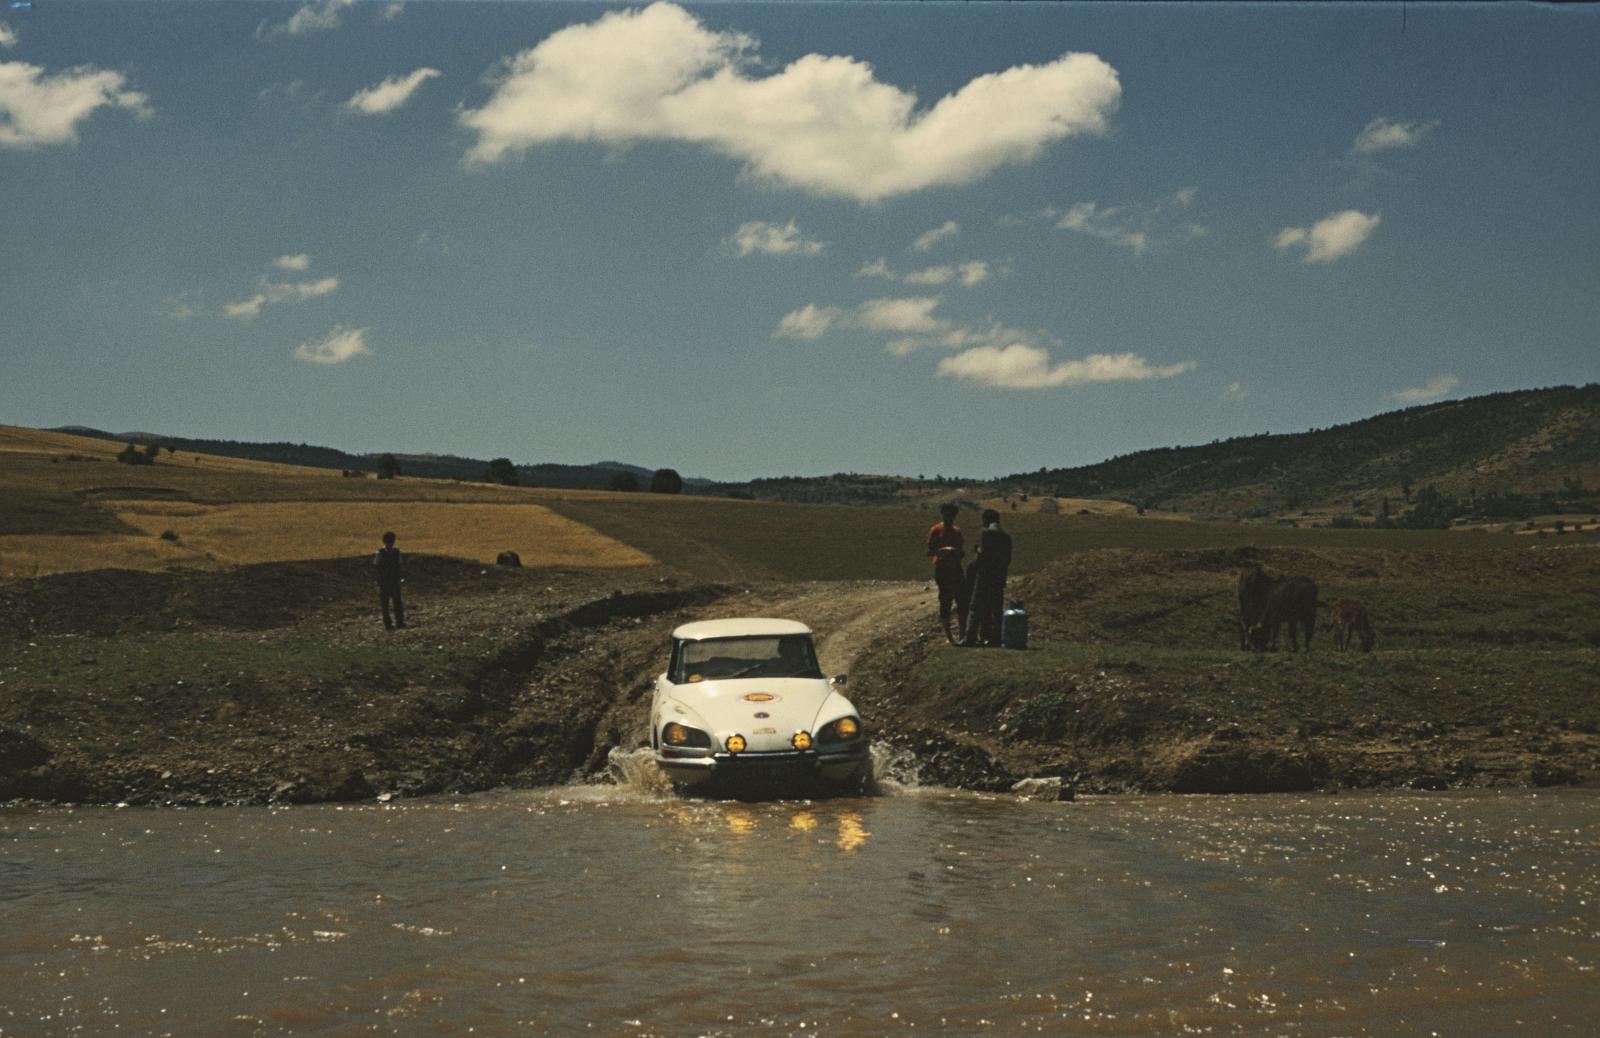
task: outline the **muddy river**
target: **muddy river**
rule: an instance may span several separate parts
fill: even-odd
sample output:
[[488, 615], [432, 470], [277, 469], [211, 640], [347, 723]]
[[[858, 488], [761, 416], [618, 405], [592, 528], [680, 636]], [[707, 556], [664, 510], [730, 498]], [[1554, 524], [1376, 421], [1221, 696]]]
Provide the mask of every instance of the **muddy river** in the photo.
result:
[[1047, 804], [921, 788], [831, 802], [689, 802], [627, 784], [345, 806], [230, 809], [18, 809], [0, 813], [0, 1035], [881, 1035], [900, 1034], [1592, 1034], [1600, 1006], [1600, 801], [1594, 792], [1100, 798]]

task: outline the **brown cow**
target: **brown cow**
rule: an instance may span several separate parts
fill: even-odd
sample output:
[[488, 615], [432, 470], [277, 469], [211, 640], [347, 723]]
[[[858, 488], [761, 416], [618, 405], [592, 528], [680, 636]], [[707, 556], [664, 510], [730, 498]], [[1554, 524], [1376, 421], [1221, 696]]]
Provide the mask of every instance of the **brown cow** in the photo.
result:
[[1336, 647], [1341, 652], [1348, 647], [1352, 635], [1358, 637], [1362, 651], [1371, 652], [1375, 643], [1375, 633], [1368, 611], [1362, 603], [1346, 598], [1340, 598], [1333, 603], [1331, 625]]
[[1306, 651], [1310, 651], [1316, 611], [1318, 590], [1314, 581], [1307, 577], [1295, 576], [1278, 581], [1269, 594], [1259, 622], [1251, 628], [1249, 640], [1254, 648], [1277, 651], [1280, 625], [1287, 623], [1292, 651], [1299, 651], [1298, 628], [1304, 628]]

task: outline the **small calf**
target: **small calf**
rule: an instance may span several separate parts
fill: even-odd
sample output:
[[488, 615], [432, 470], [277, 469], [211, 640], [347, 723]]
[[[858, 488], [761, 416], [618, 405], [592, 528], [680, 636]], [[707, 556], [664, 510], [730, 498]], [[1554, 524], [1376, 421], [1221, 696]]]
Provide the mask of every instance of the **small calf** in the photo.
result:
[[1375, 633], [1368, 611], [1363, 604], [1352, 599], [1342, 598], [1333, 603], [1331, 625], [1336, 648], [1342, 651], [1347, 648], [1353, 636], [1359, 639], [1362, 651], [1371, 652], [1375, 643]]

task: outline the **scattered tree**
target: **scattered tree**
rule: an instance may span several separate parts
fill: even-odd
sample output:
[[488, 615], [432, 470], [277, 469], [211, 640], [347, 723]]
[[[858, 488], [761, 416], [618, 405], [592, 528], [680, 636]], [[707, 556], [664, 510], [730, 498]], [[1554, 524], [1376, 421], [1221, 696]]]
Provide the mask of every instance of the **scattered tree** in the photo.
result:
[[652, 476], [650, 486], [650, 492], [664, 494], [678, 494], [682, 492], [683, 482], [681, 476], [674, 470], [669, 468], [657, 469]]
[[400, 466], [398, 460], [390, 453], [385, 453], [379, 457], [377, 465], [379, 479], [392, 479], [400, 475]]
[[152, 457], [148, 454], [140, 451], [134, 443], [128, 443], [118, 455], [117, 460], [122, 463], [130, 465], [148, 465], [153, 463]]
[[508, 458], [500, 457], [490, 461], [484, 475], [484, 481], [512, 486], [518, 485], [518, 475], [516, 467]]

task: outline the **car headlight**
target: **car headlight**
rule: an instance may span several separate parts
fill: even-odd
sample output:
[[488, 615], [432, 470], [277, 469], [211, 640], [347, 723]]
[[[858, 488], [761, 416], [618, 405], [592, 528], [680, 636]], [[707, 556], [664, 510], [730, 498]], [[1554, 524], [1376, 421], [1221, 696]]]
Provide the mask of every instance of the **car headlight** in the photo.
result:
[[861, 735], [861, 728], [859, 720], [855, 717], [847, 716], [838, 719], [826, 725], [819, 731], [817, 739], [818, 743], [837, 742], [846, 742], [858, 739]]
[[745, 738], [741, 735], [735, 734], [729, 736], [725, 741], [725, 749], [731, 754], [737, 754], [744, 751], [747, 744]]
[[662, 728], [661, 739], [664, 745], [675, 747], [694, 747], [709, 748], [711, 744], [710, 736], [705, 732], [689, 727], [673, 720]]

